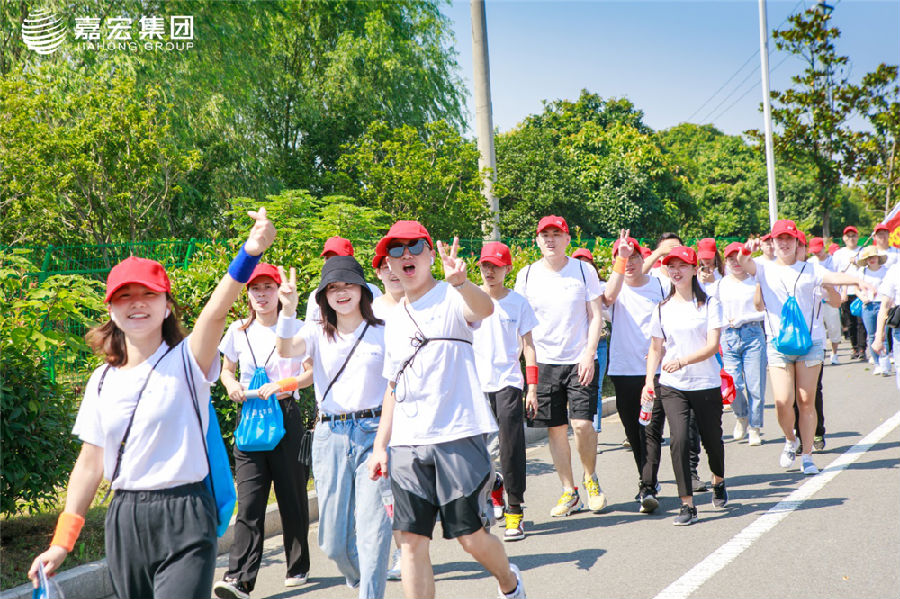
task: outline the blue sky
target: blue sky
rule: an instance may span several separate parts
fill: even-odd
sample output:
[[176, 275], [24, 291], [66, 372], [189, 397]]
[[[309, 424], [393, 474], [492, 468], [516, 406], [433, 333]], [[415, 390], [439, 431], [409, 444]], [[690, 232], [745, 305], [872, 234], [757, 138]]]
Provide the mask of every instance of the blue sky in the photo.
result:
[[[494, 126], [501, 131], [512, 130], [526, 115], [542, 111], [542, 100], [575, 99], [583, 87], [604, 97], [627, 97], [645, 113], [645, 122], [656, 130], [684, 122], [711, 123], [727, 133], [736, 134], [751, 128], [762, 128], [760, 69], [758, 3], [754, 0], [703, 2], [631, 0], [627, 2], [486, 0]], [[851, 59], [850, 79], [855, 81], [882, 62], [900, 64], [900, 1], [830, 0], [834, 4], [833, 23], [843, 32], [836, 49]], [[461, 75], [471, 91], [472, 65], [470, 3], [466, 0], [442, 7], [453, 23]], [[789, 88], [789, 78], [803, 67], [799, 60], [775, 50], [774, 42], [770, 40], [771, 89]], [[808, 0], [768, 1], [768, 22], [770, 31], [785, 21], [787, 16], [815, 3]], [[469, 94], [470, 127], [474, 132], [474, 105]], [[722, 91], [715, 93], [734, 74]]]

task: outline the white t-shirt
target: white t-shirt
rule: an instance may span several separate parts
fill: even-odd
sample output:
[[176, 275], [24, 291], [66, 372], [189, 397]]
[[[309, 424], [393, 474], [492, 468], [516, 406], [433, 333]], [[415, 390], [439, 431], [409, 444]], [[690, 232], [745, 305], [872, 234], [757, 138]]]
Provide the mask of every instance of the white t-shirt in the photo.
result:
[[885, 250], [881, 250], [886, 254], [887, 258], [886, 263], [882, 266], [889, 268], [896, 264], [900, 261], [900, 248], [890, 246]]
[[824, 260], [820, 260], [818, 257], [813, 255], [808, 257], [807, 262], [813, 264], [819, 264], [824, 268], [830, 271], [835, 271], [834, 263], [831, 255], [827, 256]]
[[[694, 302], [685, 302], [674, 297], [662, 304], [652, 311], [650, 328], [652, 337], [663, 339], [664, 355], [663, 361], [667, 362], [679, 358], [684, 358], [706, 346], [708, 332], [724, 326], [721, 305], [715, 297], [709, 297], [701, 307]], [[720, 366], [715, 356], [711, 356], [702, 362], [687, 365], [673, 373], [662, 371], [659, 380], [659, 384], [685, 391], [694, 391], [721, 387]]]
[[[216, 358], [208, 372], [203, 373], [191, 352], [186, 338], [166, 355], [167, 346], [165, 342], [143, 363], [128, 369], [109, 367], [104, 378], [105, 365], [96, 368], [88, 381], [73, 431], [82, 441], [103, 448], [104, 477], [109, 481], [114, 471], [119, 447], [132, 412], [134, 419], [122, 458], [119, 475], [111, 486], [116, 490], [154, 490], [170, 488], [203, 480], [209, 472], [203, 439], [208, 426], [210, 387], [219, 377], [220, 363]], [[201, 431], [184, 371], [185, 358], [193, 373], [202, 424]], [[145, 381], [149, 381], [138, 403], [139, 393]], [[104, 385], [98, 395], [98, 388], [102, 376]]]
[[[316, 301], [316, 293], [317, 289], [313, 289], [309, 296], [306, 308], [305, 318], [306, 322], [317, 323], [321, 318], [321, 312]], [[367, 282], [367, 285], [372, 292], [373, 300], [383, 294], [377, 286]]]
[[748, 276], [742, 282], [732, 276], [727, 276], [711, 284], [706, 290], [707, 294], [715, 297], [721, 305], [724, 322], [726, 327], [736, 328], [751, 322], [761, 322], [764, 318], [764, 312], [755, 309], [754, 300], [757, 281], [755, 276]]
[[[860, 276], [863, 280], [871, 285], [877, 290], [886, 276], [888, 269], [884, 264], [876, 271], [870, 270], [867, 266], [859, 269]], [[876, 299], [874, 295], [870, 293], [867, 293], [860, 289], [858, 294], [862, 301], [867, 303]]]
[[538, 361], [544, 364], [574, 364], [579, 361], [587, 345], [589, 326], [587, 303], [599, 297], [601, 293], [600, 283], [595, 269], [579, 260], [568, 258], [566, 264], [560, 271], [553, 271], [541, 260], [522, 269], [518, 272], [514, 290], [528, 300], [539, 322], [532, 332]]
[[703, 291], [709, 294], [708, 286], [710, 287], [714, 285], [723, 278], [723, 275], [719, 273], [718, 269], [713, 269], [712, 273], [715, 280], [711, 283], [704, 283], [698, 280], [698, 283]]
[[387, 301], [391, 298], [382, 296], [381, 301], [373, 301], [372, 306], [374, 315], [378, 318], [384, 320], [392, 310], [398, 306], [398, 304], [388, 304]]
[[889, 269], [878, 289], [878, 299], [881, 301], [892, 300], [894, 305], [900, 305], [900, 264], [896, 264]]
[[336, 380], [324, 401], [322, 396], [343, 364], [346, 357], [367, 324], [363, 321], [353, 333], [343, 335], [338, 332], [333, 341], [327, 338], [321, 325], [310, 322], [299, 332], [307, 346], [307, 353], [313, 360], [313, 379], [316, 398], [321, 412], [328, 414], [342, 414], [381, 407], [388, 380], [382, 374], [384, 366], [384, 326], [369, 326], [343, 372]]
[[646, 372], [647, 355], [649, 351], [651, 332], [650, 326], [651, 314], [657, 305], [668, 295], [671, 285], [668, 278], [664, 279], [650, 276], [644, 286], [632, 287], [623, 281], [621, 289], [612, 307], [612, 331], [610, 339], [608, 375], [643, 376]]
[[302, 357], [281, 358], [275, 350], [276, 335], [275, 326], [267, 327], [256, 320], [245, 330], [239, 330], [244, 322], [239, 320], [230, 325], [219, 345], [219, 351], [231, 361], [238, 364], [239, 381], [244, 388], [249, 384], [257, 366], [264, 366], [269, 380], [273, 382], [283, 378], [296, 376], [302, 372]]
[[519, 362], [520, 344], [520, 337], [534, 329], [537, 324], [536, 316], [525, 298], [511, 290], [506, 296], [499, 300], [493, 299], [494, 311], [492, 315], [482, 321], [480, 327], [474, 331], [473, 342], [476, 360], [475, 364], [483, 392], [494, 392], [510, 386], [520, 389], [524, 389], [524, 380]]
[[395, 380], [403, 365], [415, 352], [414, 340], [423, 334], [429, 338], [439, 337], [461, 339], [466, 341], [434, 340], [421, 347], [413, 360], [405, 369], [396, 384], [391, 446], [436, 444], [497, 431], [497, 427], [489, 405], [481, 391], [475, 364], [472, 327], [466, 322], [464, 315], [465, 304], [461, 295], [446, 282], [442, 281], [411, 305], [405, 301], [389, 313], [385, 328], [385, 358], [383, 374], [390, 382]]
[[799, 261], [789, 266], [776, 263], [757, 263], [757, 280], [760, 285], [766, 309], [765, 327], [768, 339], [775, 339], [780, 331], [780, 318], [782, 308], [789, 295], [794, 294], [808, 327], [812, 321], [811, 336], [813, 341], [825, 338], [823, 328], [815, 325], [815, 312], [821, 309], [822, 295], [815, 289], [822, 285], [826, 270], [820, 265]]
[[[854, 262], [863, 249], [860, 245], [856, 249], [852, 250], [846, 247], [839, 248], [832, 256], [833, 271], [840, 273], [845, 273], [853, 275], [858, 274], [858, 268]], [[858, 293], [858, 287], [854, 285], [846, 286], [848, 294], [855, 295]]]

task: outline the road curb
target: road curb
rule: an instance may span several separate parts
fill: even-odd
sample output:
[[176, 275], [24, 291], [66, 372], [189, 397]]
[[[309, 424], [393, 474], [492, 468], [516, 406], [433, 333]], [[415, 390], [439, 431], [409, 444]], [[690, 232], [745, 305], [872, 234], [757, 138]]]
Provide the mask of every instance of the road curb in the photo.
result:
[[[67, 599], [96, 599], [113, 595], [112, 585], [109, 576], [107, 562], [103, 559], [64, 571], [54, 577]], [[267, 507], [265, 522], [265, 538], [281, 533], [282, 525], [277, 503], [273, 503]], [[0, 599], [31, 599], [32, 589], [30, 582], [1, 592]], [[233, 543], [235, 518], [233, 516], [231, 523], [225, 534], [218, 541], [218, 551], [220, 555], [228, 553]], [[525, 428], [526, 444], [542, 442], [547, 436], [547, 430], [543, 428]], [[318, 521], [318, 501], [315, 491], [309, 491], [309, 507], [310, 523]], [[604, 418], [615, 412], [615, 397], [603, 399], [601, 413]]]

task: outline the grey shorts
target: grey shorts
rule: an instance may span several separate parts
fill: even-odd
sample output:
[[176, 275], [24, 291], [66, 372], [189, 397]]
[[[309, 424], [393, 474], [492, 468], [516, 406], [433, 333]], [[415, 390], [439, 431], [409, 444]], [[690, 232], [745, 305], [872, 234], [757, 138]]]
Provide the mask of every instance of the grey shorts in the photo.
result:
[[394, 505], [393, 529], [432, 538], [436, 517], [440, 514], [444, 538], [450, 539], [474, 533], [491, 525], [493, 513], [489, 497], [493, 480], [492, 466], [484, 435], [480, 435], [432, 445], [396, 446], [390, 447], [390, 471]]

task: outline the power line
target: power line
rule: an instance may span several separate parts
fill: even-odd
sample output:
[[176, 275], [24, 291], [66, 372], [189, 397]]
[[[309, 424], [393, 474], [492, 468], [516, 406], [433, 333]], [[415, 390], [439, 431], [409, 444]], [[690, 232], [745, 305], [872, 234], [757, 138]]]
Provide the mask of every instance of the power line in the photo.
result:
[[[746, 91], [713, 119], [709, 122], [719, 119], [730, 111], [737, 103], [751, 92], [756, 90], [755, 84], [749, 87]], [[770, 72], [774, 72], [793, 55], [787, 53], [776, 66], [772, 68]]]

